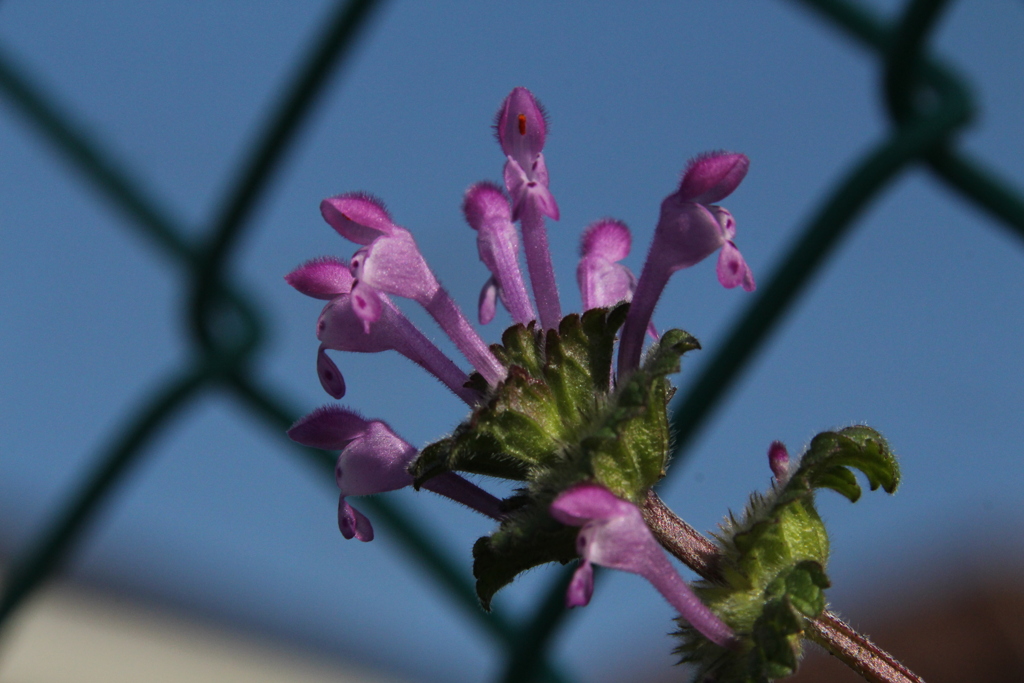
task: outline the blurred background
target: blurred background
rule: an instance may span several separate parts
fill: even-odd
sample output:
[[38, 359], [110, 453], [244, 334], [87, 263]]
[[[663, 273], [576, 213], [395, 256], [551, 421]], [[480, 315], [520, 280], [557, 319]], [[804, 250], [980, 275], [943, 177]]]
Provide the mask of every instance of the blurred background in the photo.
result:
[[[698, 336], [705, 350], [687, 356], [677, 382], [684, 396], [839, 182], [891, 133], [880, 56], [808, 6], [795, 2], [508, 3], [387, 1], [364, 11], [345, 51], [257, 193], [236, 193], [243, 171], [308, 58], [343, 11], [333, 2], [87, 3], [5, 0], [0, 10], [0, 565], [22, 561], [137, 417], [197, 356], [189, 315], [194, 279], [165, 245], [139, 228], [140, 211], [119, 199], [27, 101], [23, 84], [138, 188], [160, 217], [198, 245], [210, 239], [230, 195], [246, 216], [223, 261], [224, 280], [261, 319], [266, 333], [243, 369], [246, 377], [298, 416], [330, 401], [316, 380], [314, 325], [321, 305], [286, 286], [283, 276], [308, 258], [355, 251], [319, 218], [323, 197], [360, 189], [384, 198], [398, 223], [410, 229], [442, 282], [472, 318], [486, 273], [460, 209], [463, 191], [478, 179], [500, 181], [503, 157], [491, 131], [494, 112], [514, 85], [530, 87], [551, 114], [545, 155], [562, 218], [548, 227], [565, 311], [579, 310], [575, 273], [579, 235], [586, 225], [607, 215], [628, 222], [635, 238], [628, 266], [639, 273], [662, 200], [692, 156], [712, 148], [745, 152], [752, 160], [750, 174], [725, 204], [738, 220], [737, 243], [761, 286], [753, 295], [719, 286], [712, 259], [674, 276], [654, 316], [659, 328], [681, 327]], [[867, 494], [856, 506], [829, 492], [819, 498], [833, 538], [831, 605], [915, 668], [935, 665], [934, 651], [1006, 655], [1002, 674], [942, 664], [933, 680], [1021, 680], [1024, 647], [1019, 580], [1024, 554], [1024, 352], [1024, 235], [914, 162], [885, 182], [687, 445], [659, 493], [680, 516], [705, 532], [770, 482], [765, 449], [776, 438], [796, 453], [820, 430], [862, 422], [881, 430], [901, 457], [904, 484], [897, 495]], [[339, 680], [345, 675], [416, 681], [483, 682], [507, 675], [511, 646], [458, 601], [394, 528], [379, 522], [373, 543], [346, 542], [337, 531], [335, 483], [234, 387], [215, 382], [194, 391], [154, 428], [59, 565], [60, 583], [22, 602], [1, 631], [0, 678], [13, 681], [114, 680], [119, 666], [144, 679], [158, 658], [112, 654], [76, 640], [97, 634], [102, 614], [116, 613], [125, 638], [143, 633], [141, 618], [176, 651], [221, 640], [239, 665], [261, 668], [269, 680]], [[1024, 189], [1024, 4], [1008, 0], [952, 3], [928, 40], [929, 50], [968, 83], [976, 115], [949, 143], [1010, 185]], [[572, 611], [550, 634], [546, 652], [565, 681], [684, 680], [671, 654], [672, 609], [637, 576], [606, 572], [589, 607]], [[334, 356], [349, 385], [343, 404], [386, 421], [407, 440], [421, 446], [447, 433], [465, 417], [461, 403], [406, 359], [390, 354]], [[451, 559], [463, 581], [471, 579], [471, 545], [490, 524], [429, 494], [400, 490], [386, 499], [431, 531], [425, 542]], [[530, 617], [559, 573], [551, 567], [534, 570], [498, 595], [495, 614], [513, 624]], [[879, 0], [854, 5], [887, 22], [899, 18], [904, 2]], [[455, 359], [456, 351], [418, 310], [406, 312]], [[501, 313], [481, 334], [494, 342], [510, 319]], [[943, 623], [943, 632], [915, 650], [912, 636]], [[179, 661], [166, 680], [184, 680], [192, 670]], [[110, 653], [141, 647], [114, 639]], [[981, 650], [963, 645], [981, 632]]]

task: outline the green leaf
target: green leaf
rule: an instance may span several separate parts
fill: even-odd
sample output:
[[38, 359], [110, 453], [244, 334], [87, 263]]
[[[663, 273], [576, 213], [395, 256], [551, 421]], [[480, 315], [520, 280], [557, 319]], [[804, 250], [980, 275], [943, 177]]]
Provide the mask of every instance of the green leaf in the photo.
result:
[[867, 477], [871, 490], [881, 487], [891, 495], [898, 487], [900, 475], [898, 463], [884, 438], [877, 431], [865, 426], [854, 426], [834, 432], [824, 432], [813, 438], [807, 453], [802, 457], [799, 467], [786, 486], [789, 495], [803, 495], [807, 491], [819, 488], [831, 488], [854, 502], [858, 500], [862, 491], [850, 467], [858, 469]]
[[644, 364], [613, 391], [611, 377], [616, 334], [628, 314], [628, 303], [609, 309], [597, 309], [564, 317], [557, 330], [537, 331], [533, 324], [512, 326], [502, 334], [502, 344], [490, 347], [509, 372], [504, 382], [490, 389], [474, 374], [469, 383], [486, 398], [451, 435], [424, 448], [410, 469], [417, 485], [445, 471], [460, 471], [526, 482], [525, 488], [510, 502], [517, 507], [492, 536], [478, 540], [473, 551], [478, 594], [486, 607], [493, 594], [524, 570], [549, 561], [566, 562], [576, 557], [574, 540], [579, 530], [556, 523], [547, 511], [557, 494], [582, 481], [597, 481], [622, 498], [641, 505], [649, 488], [665, 474], [669, 441], [667, 406], [673, 390], [665, 376], [679, 370], [681, 355], [700, 346], [691, 334], [669, 329], [647, 355]]
[[519, 573], [548, 562], [556, 561], [564, 564], [576, 558], [575, 540], [579, 529], [559, 524], [544, 510], [528, 505], [512, 516], [492, 536], [479, 538], [473, 548], [474, 563], [473, 568], [477, 594], [484, 609], [489, 611], [492, 598], [497, 591], [511, 582]]
[[899, 484], [899, 467], [884, 438], [869, 427], [856, 426], [817, 435], [786, 482], [765, 494], [754, 493], [740, 521], [731, 517], [717, 537], [722, 551], [722, 583], [697, 582], [693, 587], [698, 596], [742, 638], [740, 648], [730, 651], [714, 645], [684, 624], [678, 634], [683, 641], [677, 651], [685, 661], [697, 664], [700, 676], [709, 675], [718, 680], [761, 682], [794, 674], [801, 655], [801, 640], [806, 620], [818, 617], [826, 607], [824, 589], [830, 585], [825, 572], [829, 545], [828, 533], [815, 507], [815, 490], [829, 487], [855, 502], [862, 492], [853, 469], [863, 472], [871, 488], [894, 492]]

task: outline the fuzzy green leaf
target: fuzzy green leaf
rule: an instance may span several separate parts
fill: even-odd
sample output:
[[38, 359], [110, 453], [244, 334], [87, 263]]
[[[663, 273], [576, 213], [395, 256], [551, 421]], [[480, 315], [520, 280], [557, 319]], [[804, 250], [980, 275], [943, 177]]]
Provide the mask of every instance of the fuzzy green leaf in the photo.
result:
[[519, 573], [548, 562], [556, 561], [564, 564], [576, 558], [575, 541], [578, 529], [560, 524], [544, 511], [534, 506], [528, 506], [512, 516], [491, 536], [478, 539], [473, 548], [474, 563], [473, 568], [477, 594], [484, 609], [489, 611], [492, 598], [497, 591], [511, 582]]
[[677, 650], [686, 661], [698, 664], [699, 676], [710, 675], [719, 680], [761, 682], [793, 674], [799, 661], [805, 620], [817, 617], [826, 608], [824, 590], [830, 584], [825, 573], [829, 544], [827, 532], [815, 506], [815, 490], [830, 488], [856, 502], [862, 490], [852, 469], [863, 471], [871, 488], [894, 492], [899, 484], [899, 467], [884, 438], [868, 427], [857, 426], [817, 435], [786, 482], [765, 494], [753, 493], [741, 521], [731, 517], [717, 538], [723, 553], [721, 564], [724, 583], [697, 582], [693, 589], [741, 638], [741, 646], [732, 652], [709, 643], [694, 630], [684, 626], [679, 633], [684, 643]]
[[681, 355], [700, 346], [691, 334], [669, 329], [647, 355], [644, 364], [613, 391], [611, 384], [615, 338], [628, 313], [628, 303], [609, 309], [595, 309], [563, 318], [557, 330], [537, 331], [533, 325], [515, 325], [504, 332], [501, 344], [490, 347], [509, 371], [506, 380], [493, 389], [481, 384], [476, 373], [468, 383], [484, 395], [484, 400], [451, 435], [425, 447], [411, 468], [417, 486], [444, 471], [461, 471], [527, 482], [525, 488], [505, 505], [517, 507], [492, 536], [479, 540], [473, 549], [478, 594], [486, 607], [494, 593], [526, 569], [550, 561], [565, 562], [576, 557], [574, 540], [579, 530], [555, 523], [548, 510], [556, 495], [583, 481], [596, 481], [620, 497], [641, 505], [649, 488], [665, 474], [669, 441], [667, 406], [673, 390], [665, 376], [679, 370]]
[[884, 438], [874, 430], [864, 426], [854, 426], [834, 432], [824, 432], [815, 437], [787, 486], [787, 494], [802, 495], [807, 491], [819, 488], [831, 488], [854, 502], [861, 496], [861, 488], [850, 468], [856, 468], [865, 474], [872, 490], [882, 487], [887, 493], [894, 493], [898, 486], [900, 474], [897, 461]]

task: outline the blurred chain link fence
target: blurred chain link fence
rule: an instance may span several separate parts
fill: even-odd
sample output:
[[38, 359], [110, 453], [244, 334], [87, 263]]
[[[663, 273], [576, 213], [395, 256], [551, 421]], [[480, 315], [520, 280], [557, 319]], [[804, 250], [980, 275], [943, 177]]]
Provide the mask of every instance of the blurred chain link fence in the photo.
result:
[[[181, 288], [190, 294], [186, 330], [192, 341], [192, 358], [123, 420], [124, 428], [95, 459], [95, 467], [51, 519], [45, 531], [22, 551], [8, 575], [0, 599], [0, 625], [62, 565], [101, 506], [178, 412], [210, 390], [224, 390], [272, 430], [283, 431], [301, 414], [286, 399], [262, 385], [250, 362], [263, 344], [264, 330], [259, 311], [226, 276], [226, 266], [297, 134], [380, 2], [373, 0], [354, 0], [339, 5], [280, 97], [262, 133], [251, 146], [210, 225], [198, 238], [191, 238], [78, 125], [16, 67], [0, 45], [0, 94], [79, 172], [86, 183], [132, 218], [131, 226], [181, 269]], [[847, 0], [795, 0], [867, 49], [878, 61], [891, 127], [887, 137], [865, 152], [817, 208], [788, 254], [728, 334], [726, 340], [688, 393], [673, 408], [676, 458], [684, 457], [688, 446], [749, 362], [865, 208], [906, 170], [922, 165], [950, 189], [989, 214], [999, 224], [1024, 239], [1024, 199], [1020, 193], [956, 147], [956, 135], [971, 122], [973, 106], [968, 86], [946, 65], [928, 55], [927, 42], [949, 0], [911, 0], [893, 22], [883, 22], [864, 8]], [[504, 682], [572, 680], [548, 661], [548, 645], [562, 622], [566, 571], [553, 583], [528, 617], [514, 623], [501, 615], [480, 610], [471, 579], [420, 522], [378, 496], [361, 502], [434, 577], [464, 614], [490, 634], [505, 659]], [[328, 478], [333, 476], [334, 455], [296, 446], [296, 458], [312, 459]]]

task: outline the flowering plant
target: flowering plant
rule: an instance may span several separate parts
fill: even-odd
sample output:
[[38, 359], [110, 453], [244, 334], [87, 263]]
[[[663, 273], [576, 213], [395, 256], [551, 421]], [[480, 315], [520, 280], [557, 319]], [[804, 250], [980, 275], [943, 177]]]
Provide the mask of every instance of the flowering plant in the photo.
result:
[[[818, 435], [799, 462], [791, 462], [785, 447], [776, 442], [768, 451], [773, 483], [768, 494], [754, 494], [744, 514], [722, 525], [715, 547], [666, 509], [652, 490], [667, 469], [670, 437], [667, 409], [673, 390], [666, 377], [680, 370], [681, 356], [700, 347], [696, 339], [678, 328], [658, 334], [651, 317], [670, 276], [718, 252], [717, 277], [724, 287], [755, 290], [754, 277], [735, 244], [736, 220], [717, 203], [730, 195], [746, 176], [750, 161], [742, 154], [716, 152], [699, 156], [688, 164], [677, 190], [664, 199], [648, 256], [638, 279], [621, 262], [631, 250], [631, 233], [623, 222], [604, 218], [583, 231], [577, 276], [584, 311], [563, 316], [547, 241], [546, 220], [560, 218], [543, 153], [547, 130], [545, 113], [528, 90], [516, 87], [500, 107], [494, 128], [505, 156], [504, 189], [486, 181], [474, 185], [464, 195], [463, 209], [490, 275], [479, 294], [479, 321], [490, 323], [500, 300], [515, 322], [495, 345], [487, 345], [426, 264], [410, 231], [396, 224], [380, 200], [362, 193], [342, 194], [322, 201], [322, 216], [339, 234], [360, 246], [348, 262], [325, 256], [302, 265], [285, 278], [302, 293], [328, 301], [317, 323], [317, 371], [324, 390], [338, 400], [345, 395], [344, 377], [326, 351], [375, 352], [394, 349], [428, 371], [469, 406], [471, 414], [451, 435], [417, 450], [385, 423], [333, 405], [316, 410], [289, 429], [290, 438], [308, 446], [339, 451], [336, 476], [340, 491], [338, 523], [344, 537], [372, 541], [373, 524], [346, 499], [414, 485], [450, 498], [497, 521], [496, 530], [473, 545], [474, 573], [482, 606], [521, 572], [544, 563], [580, 561], [565, 596], [567, 606], [586, 606], [593, 595], [593, 564], [635, 573], [647, 579], [679, 612], [678, 652], [695, 666], [699, 680], [761, 681], [793, 674], [801, 652], [801, 640], [824, 616], [828, 538], [814, 504], [815, 489], [831, 488], [855, 501], [861, 492], [851, 468], [861, 469], [873, 488], [895, 491], [900, 474], [886, 441], [863, 425]], [[390, 296], [413, 299], [433, 317], [474, 369], [466, 374], [405, 317]], [[512, 480], [519, 486], [511, 497], [501, 501], [459, 473]], [[706, 577], [691, 587], [681, 578], [663, 547]], [[533, 298], [531, 302], [519, 259], [518, 222]], [[654, 339], [644, 354], [645, 336]]]

